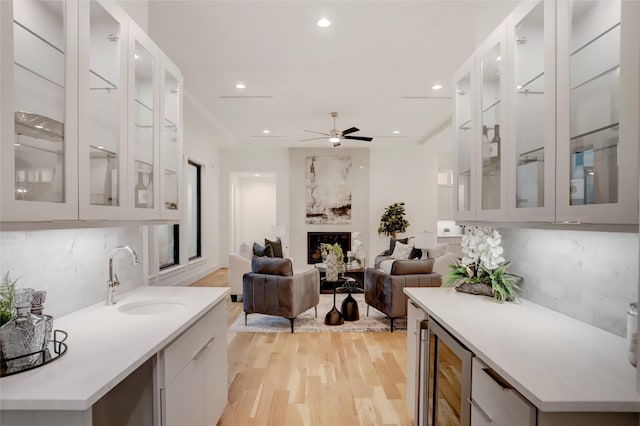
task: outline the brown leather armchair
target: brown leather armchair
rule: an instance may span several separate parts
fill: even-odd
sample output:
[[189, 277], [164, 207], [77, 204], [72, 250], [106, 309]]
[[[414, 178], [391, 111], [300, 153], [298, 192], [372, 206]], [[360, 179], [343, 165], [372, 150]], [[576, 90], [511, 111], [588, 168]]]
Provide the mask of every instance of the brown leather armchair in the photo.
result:
[[434, 259], [402, 260], [394, 260], [389, 273], [377, 268], [367, 268], [365, 272], [364, 292], [368, 315], [369, 305], [385, 314], [390, 318], [390, 328], [393, 333], [394, 319], [405, 317], [407, 313], [407, 298], [403, 291], [404, 287], [438, 287], [442, 285], [442, 276], [438, 273], [433, 272]]
[[294, 333], [294, 321], [297, 316], [313, 307], [317, 309], [320, 291], [320, 280], [318, 270], [314, 268], [306, 271], [294, 274], [291, 259], [283, 258], [253, 257], [252, 262], [252, 271], [243, 275], [243, 307], [245, 314], [245, 326], [248, 314], [255, 313], [285, 317], [291, 321], [291, 332]]

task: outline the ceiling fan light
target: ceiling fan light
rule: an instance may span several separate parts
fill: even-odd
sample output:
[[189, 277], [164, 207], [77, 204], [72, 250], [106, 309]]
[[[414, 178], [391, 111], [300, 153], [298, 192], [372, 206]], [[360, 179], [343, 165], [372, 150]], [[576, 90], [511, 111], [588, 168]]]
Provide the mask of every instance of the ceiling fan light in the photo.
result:
[[341, 146], [341, 143], [339, 142], [335, 142], [337, 143], [333, 143], [333, 147], [337, 147]]
[[330, 137], [328, 142], [335, 143], [333, 144], [338, 143], [339, 145], [340, 139], [339, 137]]

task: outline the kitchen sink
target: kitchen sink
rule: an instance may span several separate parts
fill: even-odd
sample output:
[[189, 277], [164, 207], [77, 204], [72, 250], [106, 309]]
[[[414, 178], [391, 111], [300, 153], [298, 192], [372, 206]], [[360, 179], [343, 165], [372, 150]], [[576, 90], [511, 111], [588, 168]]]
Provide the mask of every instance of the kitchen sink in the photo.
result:
[[131, 315], [153, 315], [170, 313], [185, 308], [187, 305], [178, 299], [154, 299], [150, 300], [144, 300], [127, 303], [120, 306], [116, 309], [121, 313]]

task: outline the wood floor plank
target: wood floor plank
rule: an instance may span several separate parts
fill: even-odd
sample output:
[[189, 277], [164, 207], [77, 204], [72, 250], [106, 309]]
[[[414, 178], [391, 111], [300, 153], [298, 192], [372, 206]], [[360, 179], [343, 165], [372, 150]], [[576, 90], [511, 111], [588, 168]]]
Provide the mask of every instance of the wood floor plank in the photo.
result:
[[[229, 401], [218, 426], [392, 426], [412, 426], [411, 416], [406, 406], [406, 332], [390, 333], [228, 333], [228, 371]], [[198, 281], [197, 286], [228, 286], [227, 269], [222, 269]], [[241, 302], [232, 302], [228, 299], [227, 303], [227, 325], [231, 324], [243, 311]]]

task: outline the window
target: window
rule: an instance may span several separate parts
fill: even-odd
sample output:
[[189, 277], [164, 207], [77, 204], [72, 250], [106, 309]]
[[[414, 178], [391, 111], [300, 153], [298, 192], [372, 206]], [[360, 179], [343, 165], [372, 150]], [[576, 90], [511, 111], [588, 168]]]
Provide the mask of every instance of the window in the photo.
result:
[[189, 160], [187, 167], [187, 192], [188, 226], [188, 257], [190, 261], [202, 257], [201, 238], [201, 166]]
[[175, 224], [176, 225], [158, 225], [157, 228], [158, 247], [159, 263], [159, 269], [162, 270], [179, 264], [179, 225]]

